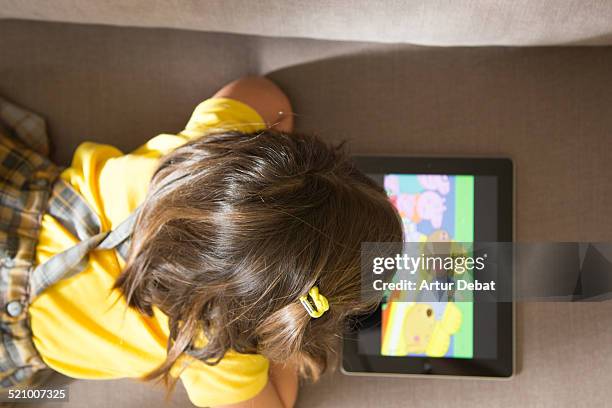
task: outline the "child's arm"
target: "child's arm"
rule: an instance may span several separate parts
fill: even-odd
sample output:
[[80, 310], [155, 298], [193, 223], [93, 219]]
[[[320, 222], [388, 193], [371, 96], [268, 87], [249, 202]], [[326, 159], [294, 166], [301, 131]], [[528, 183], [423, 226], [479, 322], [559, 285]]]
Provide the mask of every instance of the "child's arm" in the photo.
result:
[[298, 387], [298, 381], [297, 370], [295, 366], [287, 364], [288, 365], [271, 364], [270, 373], [270, 378], [284, 407], [293, 407], [297, 399]]
[[293, 366], [272, 364], [270, 367], [269, 381], [262, 391], [252, 399], [238, 403], [217, 408], [292, 408], [296, 402], [298, 389], [298, 384], [297, 371]]
[[217, 92], [213, 97], [224, 97], [234, 99], [244, 103], [251, 107], [261, 116], [268, 126], [279, 131], [286, 132], [292, 132], [293, 128], [293, 112], [289, 99], [281, 89], [272, 81], [264, 77], [251, 76], [242, 78], [234, 81], [226, 85]]

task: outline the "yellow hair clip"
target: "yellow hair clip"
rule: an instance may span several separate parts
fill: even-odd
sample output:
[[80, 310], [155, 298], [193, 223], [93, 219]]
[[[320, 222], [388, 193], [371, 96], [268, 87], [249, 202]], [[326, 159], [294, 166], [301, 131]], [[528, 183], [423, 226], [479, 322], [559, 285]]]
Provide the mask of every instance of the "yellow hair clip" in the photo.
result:
[[[318, 318], [322, 316], [325, 312], [329, 310], [329, 303], [327, 299], [324, 295], [320, 294], [317, 286], [314, 286], [309, 290], [308, 295], [301, 296], [299, 299], [302, 304], [308, 313], [312, 318]], [[307, 298], [310, 297], [311, 301]]]

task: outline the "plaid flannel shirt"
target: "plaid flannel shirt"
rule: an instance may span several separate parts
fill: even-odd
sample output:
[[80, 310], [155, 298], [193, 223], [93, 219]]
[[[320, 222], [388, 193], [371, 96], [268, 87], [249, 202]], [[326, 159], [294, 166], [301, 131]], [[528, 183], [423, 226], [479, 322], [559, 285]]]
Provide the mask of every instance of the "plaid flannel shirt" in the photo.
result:
[[[33, 345], [27, 315], [27, 307], [34, 297], [56, 282], [80, 272], [87, 265], [88, 253], [93, 250], [115, 248], [125, 258], [129, 244], [129, 237], [138, 212], [134, 213], [113, 231], [101, 231], [101, 220], [77, 191], [59, 177], [61, 169], [48, 159], [49, 147], [45, 121], [40, 117], [0, 98], [0, 389], [30, 384], [35, 375], [47, 368]], [[35, 266], [35, 253], [42, 215], [47, 211], [81, 241], [76, 245], [56, 255], [43, 264]]]

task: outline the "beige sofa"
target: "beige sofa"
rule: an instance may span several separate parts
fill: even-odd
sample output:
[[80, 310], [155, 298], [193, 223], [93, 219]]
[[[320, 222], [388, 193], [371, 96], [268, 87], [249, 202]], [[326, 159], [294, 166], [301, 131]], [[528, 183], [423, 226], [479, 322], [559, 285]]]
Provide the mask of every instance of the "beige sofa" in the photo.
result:
[[605, 0], [515, 0], [511, 2], [502, 0], [479, 0], [439, 1], [417, 0], [386, 0], [382, 2], [367, 0], [316, 0], [307, 2], [294, 0], [173, 0], [159, 1], [133, 0], [125, 2], [114, 0], [56, 0], [49, 2], [30, 0], [1, 0], [0, 18], [13, 18], [80, 23], [143, 27], [158, 27], [281, 37], [313, 38], [327, 40], [369, 41], [389, 43], [406, 43], [441, 46], [504, 45], [508, 46], [585, 44], [594, 45], [609, 44], [612, 39], [611, 21], [612, 15], [612, 4]]
[[[245, 74], [267, 74], [284, 88], [294, 102], [298, 128], [334, 140], [347, 139], [353, 152], [366, 153], [508, 156], [515, 160], [517, 172], [517, 239], [522, 240], [568, 240], [611, 241], [612, 229], [612, 49], [606, 46], [612, 37], [612, 3], [604, 1], [475, 1], [441, 2], [391, 1], [382, 6], [367, 1], [261, 2], [242, 1], [88, 2], [60, 0], [52, 2], [0, 0], [0, 55], [0, 93], [45, 115], [55, 144], [54, 159], [66, 164], [80, 140], [106, 141], [128, 151], [154, 134], [180, 130], [195, 105], [225, 82]], [[573, 304], [531, 303], [518, 305], [518, 375], [510, 381], [365, 378], [347, 377], [337, 373], [318, 384], [302, 387], [298, 407], [340, 407], [609, 406], [612, 402], [612, 303]], [[49, 407], [165, 407], [163, 390], [130, 380], [72, 382], [69, 403]], [[413, 45], [559, 45], [551, 48], [481, 47], [426, 47]], [[181, 388], [166, 404], [170, 406], [190, 406]], [[602, 47], [576, 47], [572, 44], [598, 44]]]

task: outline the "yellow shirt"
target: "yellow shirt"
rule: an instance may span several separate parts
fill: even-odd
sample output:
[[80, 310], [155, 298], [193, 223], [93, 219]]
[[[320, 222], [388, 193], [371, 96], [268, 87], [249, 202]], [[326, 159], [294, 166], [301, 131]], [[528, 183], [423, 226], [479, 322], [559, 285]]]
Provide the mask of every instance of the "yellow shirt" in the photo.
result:
[[[78, 275], [55, 284], [34, 300], [29, 310], [34, 342], [43, 359], [51, 368], [70, 377], [86, 379], [105, 379], [143, 376], [165, 361], [169, 329], [167, 316], [155, 308], [153, 317], [147, 317], [128, 307], [123, 297], [112, 287], [124, 264], [115, 250], [92, 252], [86, 269]], [[219, 130], [235, 130], [253, 132], [266, 127], [258, 112], [241, 102], [226, 98], [214, 98], [202, 102], [195, 110], [184, 131], [177, 135], [162, 134], [153, 138], [130, 154], [124, 154], [113, 146], [87, 142], [77, 148], [71, 165], [60, 176], [80, 192], [100, 217], [103, 230], [113, 229], [132, 212], [145, 198], [150, 179], [160, 157], [191, 139]], [[217, 366], [210, 366], [186, 356], [192, 362], [180, 377], [192, 402], [198, 406], [213, 406], [246, 400], [255, 396], [267, 383], [268, 361], [260, 355], [248, 355], [230, 351]], [[48, 214], [44, 214], [36, 254], [37, 262], [41, 263], [76, 243], [77, 239]]]

